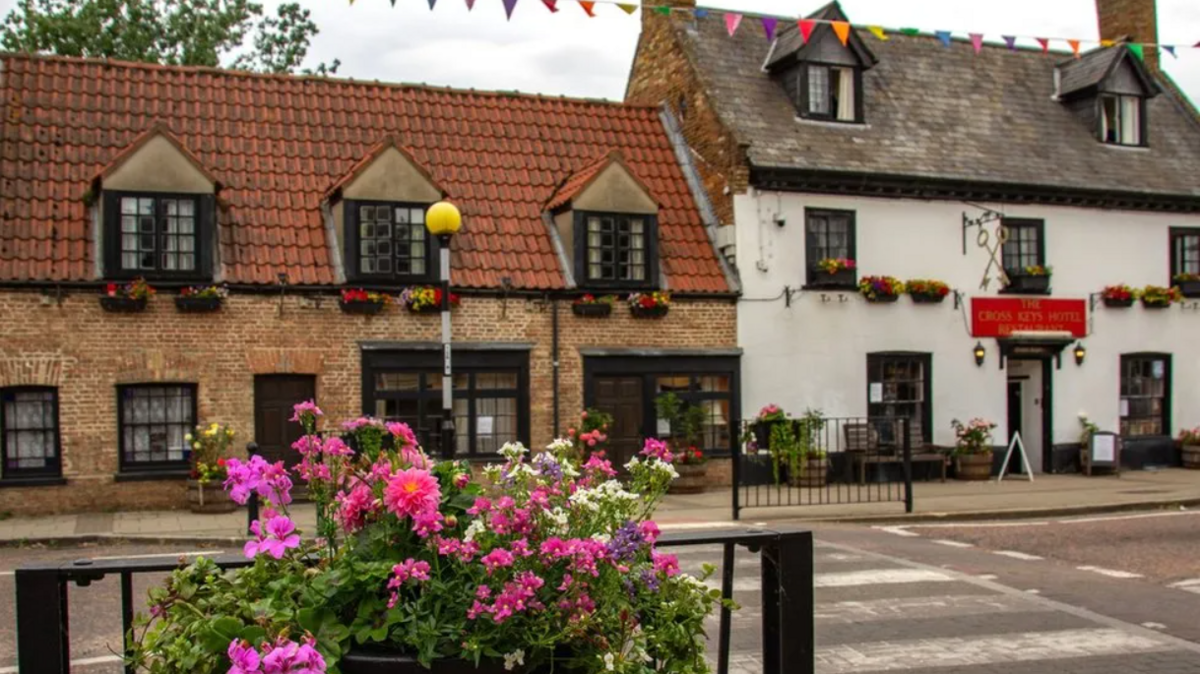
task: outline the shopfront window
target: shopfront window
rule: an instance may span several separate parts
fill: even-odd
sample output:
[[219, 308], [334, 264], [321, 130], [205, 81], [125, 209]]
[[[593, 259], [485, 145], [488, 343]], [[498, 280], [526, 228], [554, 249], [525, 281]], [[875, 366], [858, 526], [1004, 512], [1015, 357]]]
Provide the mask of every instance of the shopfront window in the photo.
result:
[[930, 374], [931, 354], [897, 353], [868, 354], [867, 368], [868, 372], [868, 415], [873, 419], [907, 419], [910, 426], [910, 438], [920, 438], [927, 443], [931, 440], [931, 409], [929, 404], [932, 384]]
[[1171, 399], [1170, 370], [1170, 356], [1158, 354], [1133, 354], [1121, 356], [1120, 409], [1120, 435], [1128, 437], [1169, 435], [1170, 431], [1169, 415]]

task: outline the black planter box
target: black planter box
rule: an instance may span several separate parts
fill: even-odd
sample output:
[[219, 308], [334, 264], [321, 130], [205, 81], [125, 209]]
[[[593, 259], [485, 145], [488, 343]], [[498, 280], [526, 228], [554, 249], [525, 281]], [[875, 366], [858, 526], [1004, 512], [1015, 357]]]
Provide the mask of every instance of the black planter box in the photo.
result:
[[197, 297], [179, 296], [175, 298], [175, 305], [180, 312], [193, 313], [198, 313], [215, 312], [220, 310], [222, 303], [221, 297]]
[[898, 301], [899, 297], [898, 295], [877, 294], [873, 296], [863, 295], [869, 303], [894, 303]]
[[[424, 668], [415, 658], [405, 655], [378, 650], [365, 650], [355, 648], [344, 654], [337, 666], [343, 674], [511, 674], [505, 668], [502, 662], [483, 660], [477, 669], [473, 661], [463, 660], [434, 660], [430, 669]], [[518, 666], [510, 671], [519, 674], [547, 674], [551, 671], [549, 665], [537, 668]], [[557, 673], [568, 674], [572, 671], [559, 664], [552, 670]]]
[[612, 304], [606, 303], [590, 303], [588, 304], [578, 303], [572, 305], [572, 311], [576, 316], [585, 317], [608, 317], [612, 312]]
[[1127, 299], [1105, 298], [1103, 300], [1104, 305], [1109, 308], [1127, 308], [1132, 307], [1134, 300], [1132, 297]]
[[1142, 300], [1143, 307], [1147, 309], [1166, 309], [1170, 307], [1171, 303], [1170, 301], [1151, 301], [1144, 298]]
[[837, 271], [832, 274], [820, 269], [817, 269], [812, 272], [812, 280], [811, 285], [816, 288], [835, 288], [844, 289], [857, 287], [857, 282], [856, 271], [852, 269], [846, 269]]
[[1009, 276], [1009, 283], [1005, 290], [1012, 293], [1045, 294], [1049, 293], [1051, 277], [1050, 275], [1019, 275], [1019, 276]]
[[348, 314], [371, 315], [376, 315], [383, 311], [385, 304], [380, 302], [362, 301], [351, 301], [339, 300], [339, 305], [342, 311]]
[[1176, 284], [1183, 296], [1189, 298], [1200, 298], [1200, 281], [1181, 281]]
[[938, 293], [911, 293], [911, 297], [914, 303], [921, 304], [935, 304], [944, 302], [946, 296]]
[[135, 313], [144, 311], [147, 305], [147, 298], [134, 299], [125, 297], [101, 296], [100, 301], [100, 305], [106, 311], [117, 313]]
[[657, 306], [648, 308], [637, 305], [632, 305], [630, 309], [632, 317], [639, 318], [661, 318], [666, 316], [669, 311], [669, 306]]
[[411, 305], [406, 305], [407, 310], [411, 313], [416, 314], [433, 314], [441, 312], [441, 305], [435, 305], [418, 309]]

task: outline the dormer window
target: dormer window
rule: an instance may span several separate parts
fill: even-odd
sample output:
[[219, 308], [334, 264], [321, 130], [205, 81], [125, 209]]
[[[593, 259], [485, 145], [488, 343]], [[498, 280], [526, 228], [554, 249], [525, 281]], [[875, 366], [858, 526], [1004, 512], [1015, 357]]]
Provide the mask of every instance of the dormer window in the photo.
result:
[[800, 71], [805, 80], [798, 88], [802, 98], [797, 103], [803, 117], [816, 119], [825, 119], [844, 122], [854, 122], [859, 121], [857, 104], [859, 75], [856, 68], [815, 64], [809, 64]]
[[1139, 96], [1111, 94], [1104, 94], [1099, 97], [1100, 112], [1099, 117], [1099, 137], [1104, 143], [1133, 146], [1142, 146], [1142, 127], [1144, 99]]
[[1056, 98], [1088, 125], [1099, 142], [1109, 145], [1135, 147], [1148, 145], [1147, 100], [1157, 95], [1161, 90], [1140, 59], [1133, 55], [1125, 44], [1115, 46], [1097, 49], [1058, 64], [1054, 76]]
[[432, 266], [432, 245], [425, 226], [425, 213], [430, 204], [413, 204], [350, 200], [346, 202], [348, 236], [346, 238], [357, 255], [357, 278], [383, 281], [404, 280], [420, 281], [427, 277]]
[[641, 215], [591, 213], [583, 212], [578, 215], [585, 222], [587, 281], [589, 285], [626, 284], [644, 284], [648, 278], [648, 260], [649, 238], [653, 217]]

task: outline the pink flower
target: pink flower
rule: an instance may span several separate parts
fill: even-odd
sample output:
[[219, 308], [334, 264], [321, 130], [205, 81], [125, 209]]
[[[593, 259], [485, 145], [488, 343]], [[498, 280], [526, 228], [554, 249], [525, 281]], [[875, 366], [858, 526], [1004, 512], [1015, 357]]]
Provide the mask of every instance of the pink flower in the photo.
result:
[[288, 517], [278, 516], [266, 521], [267, 536], [261, 534], [261, 527], [251, 527], [259, 539], [256, 541], [248, 541], [244, 547], [244, 553], [248, 559], [265, 552], [275, 559], [282, 559], [287, 549], [299, 548], [300, 538], [295, 532], [295, 525]]
[[436, 479], [427, 470], [414, 468], [397, 472], [389, 479], [384, 495], [384, 502], [388, 509], [398, 516], [410, 516], [438, 509], [441, 497], [440, 487]]
[[473, 506], [466, 511], [473, 516], [478, 516], [482, 513], [490, 512], [492, 508], [492, 502], [488, 499], [484, 497], [476, 497]]
[[258, 652], [245, 640], [234, 640], [229, 645], [227, 652], [231, 665], [228, 674], [248, 674], [259, 671], [260, 661]]
[[399, 454], [402, 462], [412, 468], [428, 469], [430, 466], [430, 462], [424, 453], [417, 447], [406, 446], [400, 449]]
[[314, 400], [309, 400], [295, 405], [293, 409], [295, 414], [289, 420], [295, 422], [300, 422], [305, 415], [310, 415], [315, 418], [323, 415], [322, 411], [316, 405]]
[[680, 572], [677, 556], [673, 555], [653, 552], [652, 557], [653, 564], [655, 571], [665, 574], [668, 578], [678, 575]]
[[322, 442], [319, 436], [311, 435], [304, 435], [297, 439], [291, 446], [295, 450], [305, 457], [320, 452], [322, 448]]
[[443, 530], [442, 522], [445, 520], [439, 511], [435, 510], [431, 510], [418, 513], [412, 516], [413, 522], [413, 530], [420, 538], [424, 539], [434, 534]]
[[674, 457], [669, 448], [665, 442], [652, 438], [647, 438], [645, 442], [644, 448], [640, 453], [644, 456], [651, 458], [657, 458], [666, 463], [671, 463]]
[[337, 437], [332, 437], [325, 441], [321, 451], [328, 456], [353, 456], [354, 452], [344, 441]]
[[480, 561], [485, 567], [489, 576], [493, 574], [497, 569], [512, 566], [514, 559], [513, 554], [503, 548], [497, 548], [480, 559]]
[[310, 637], [300, 644], [281, 638], [272, 646], [268, 647], [262, 659], [262, 670], [264, 674], [320, 674], [326, 671], [326, 663], [315, 647], [315, 640]]
[[468, 473], [459, 473], [455, 475], [453, 483], [456, 488], [461, 490], [466, 488], [471, 483], [471, 475]]
[[389, 580], [388, 587], [392, 592], [388, 605], [389, 609], [394, 607], [399, 599], [399, 591], [402, 585], [411, 580], [420, 582], [429, 581], [430, 564], [424, 561], [415, 561], [412, 557], [393, 567], [393, 578]]
[[409, 425], [401, 422], [389, 422], [385, 424], [387, 430], [396, 440], [399, 446], [404, 447], [416, 448], [418, 444], [416, 437], [414, 433]]
[[583, 464], [583, 469], [587, 472], [595, 474], [601, 474], [610, 477], [614, 477], [617, 473], [612, 467], [611, 462], [606, 459], [601, 459], [598, 454], [594, 454]]
[[642, 536], [646, 542], [652, 545], [656, 542], [661, 533], [660, 529], [655, 522], [651, 520], [643, 521], [639, 528]]
[[335, 499], [339, 502], [338, 517], [348, 532], [353, 532], [362, 528], [366, 523], [368, 516], [372, 515], [376, 509], [373, 491], [369, 485], [359, 482], [354, 485], [348, 493], [340, 492]]

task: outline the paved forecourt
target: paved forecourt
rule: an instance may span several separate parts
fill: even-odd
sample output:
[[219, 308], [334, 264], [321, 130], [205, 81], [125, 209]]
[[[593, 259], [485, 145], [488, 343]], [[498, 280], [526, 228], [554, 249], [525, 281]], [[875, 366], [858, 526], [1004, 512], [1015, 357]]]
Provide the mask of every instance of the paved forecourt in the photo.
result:
[[[818, 541], [815, 553], [817, 674], [842, 674], [884, 671], [931, 674], [953, 671], [957, 674], [1031, 674], [1083, 671], [1100, 674], [1135, 671], [1200, 672], [1200, 645], [1091, 613], [980, 578]], [[761, 587], [758, 555], [739, 549], [736, 559], [734, 599], [743, 607], [733, 615], [731, 674], [761, 674]], [[719, 546], [677, 550], [683, 570], [697, 575], [704, 563], [722, 559]], [[709, 659], [716, 659], [718, 622], [714, 616], [709, 627]], [[714, 587], [720, 587], [719, 569], [707, 582]]]

